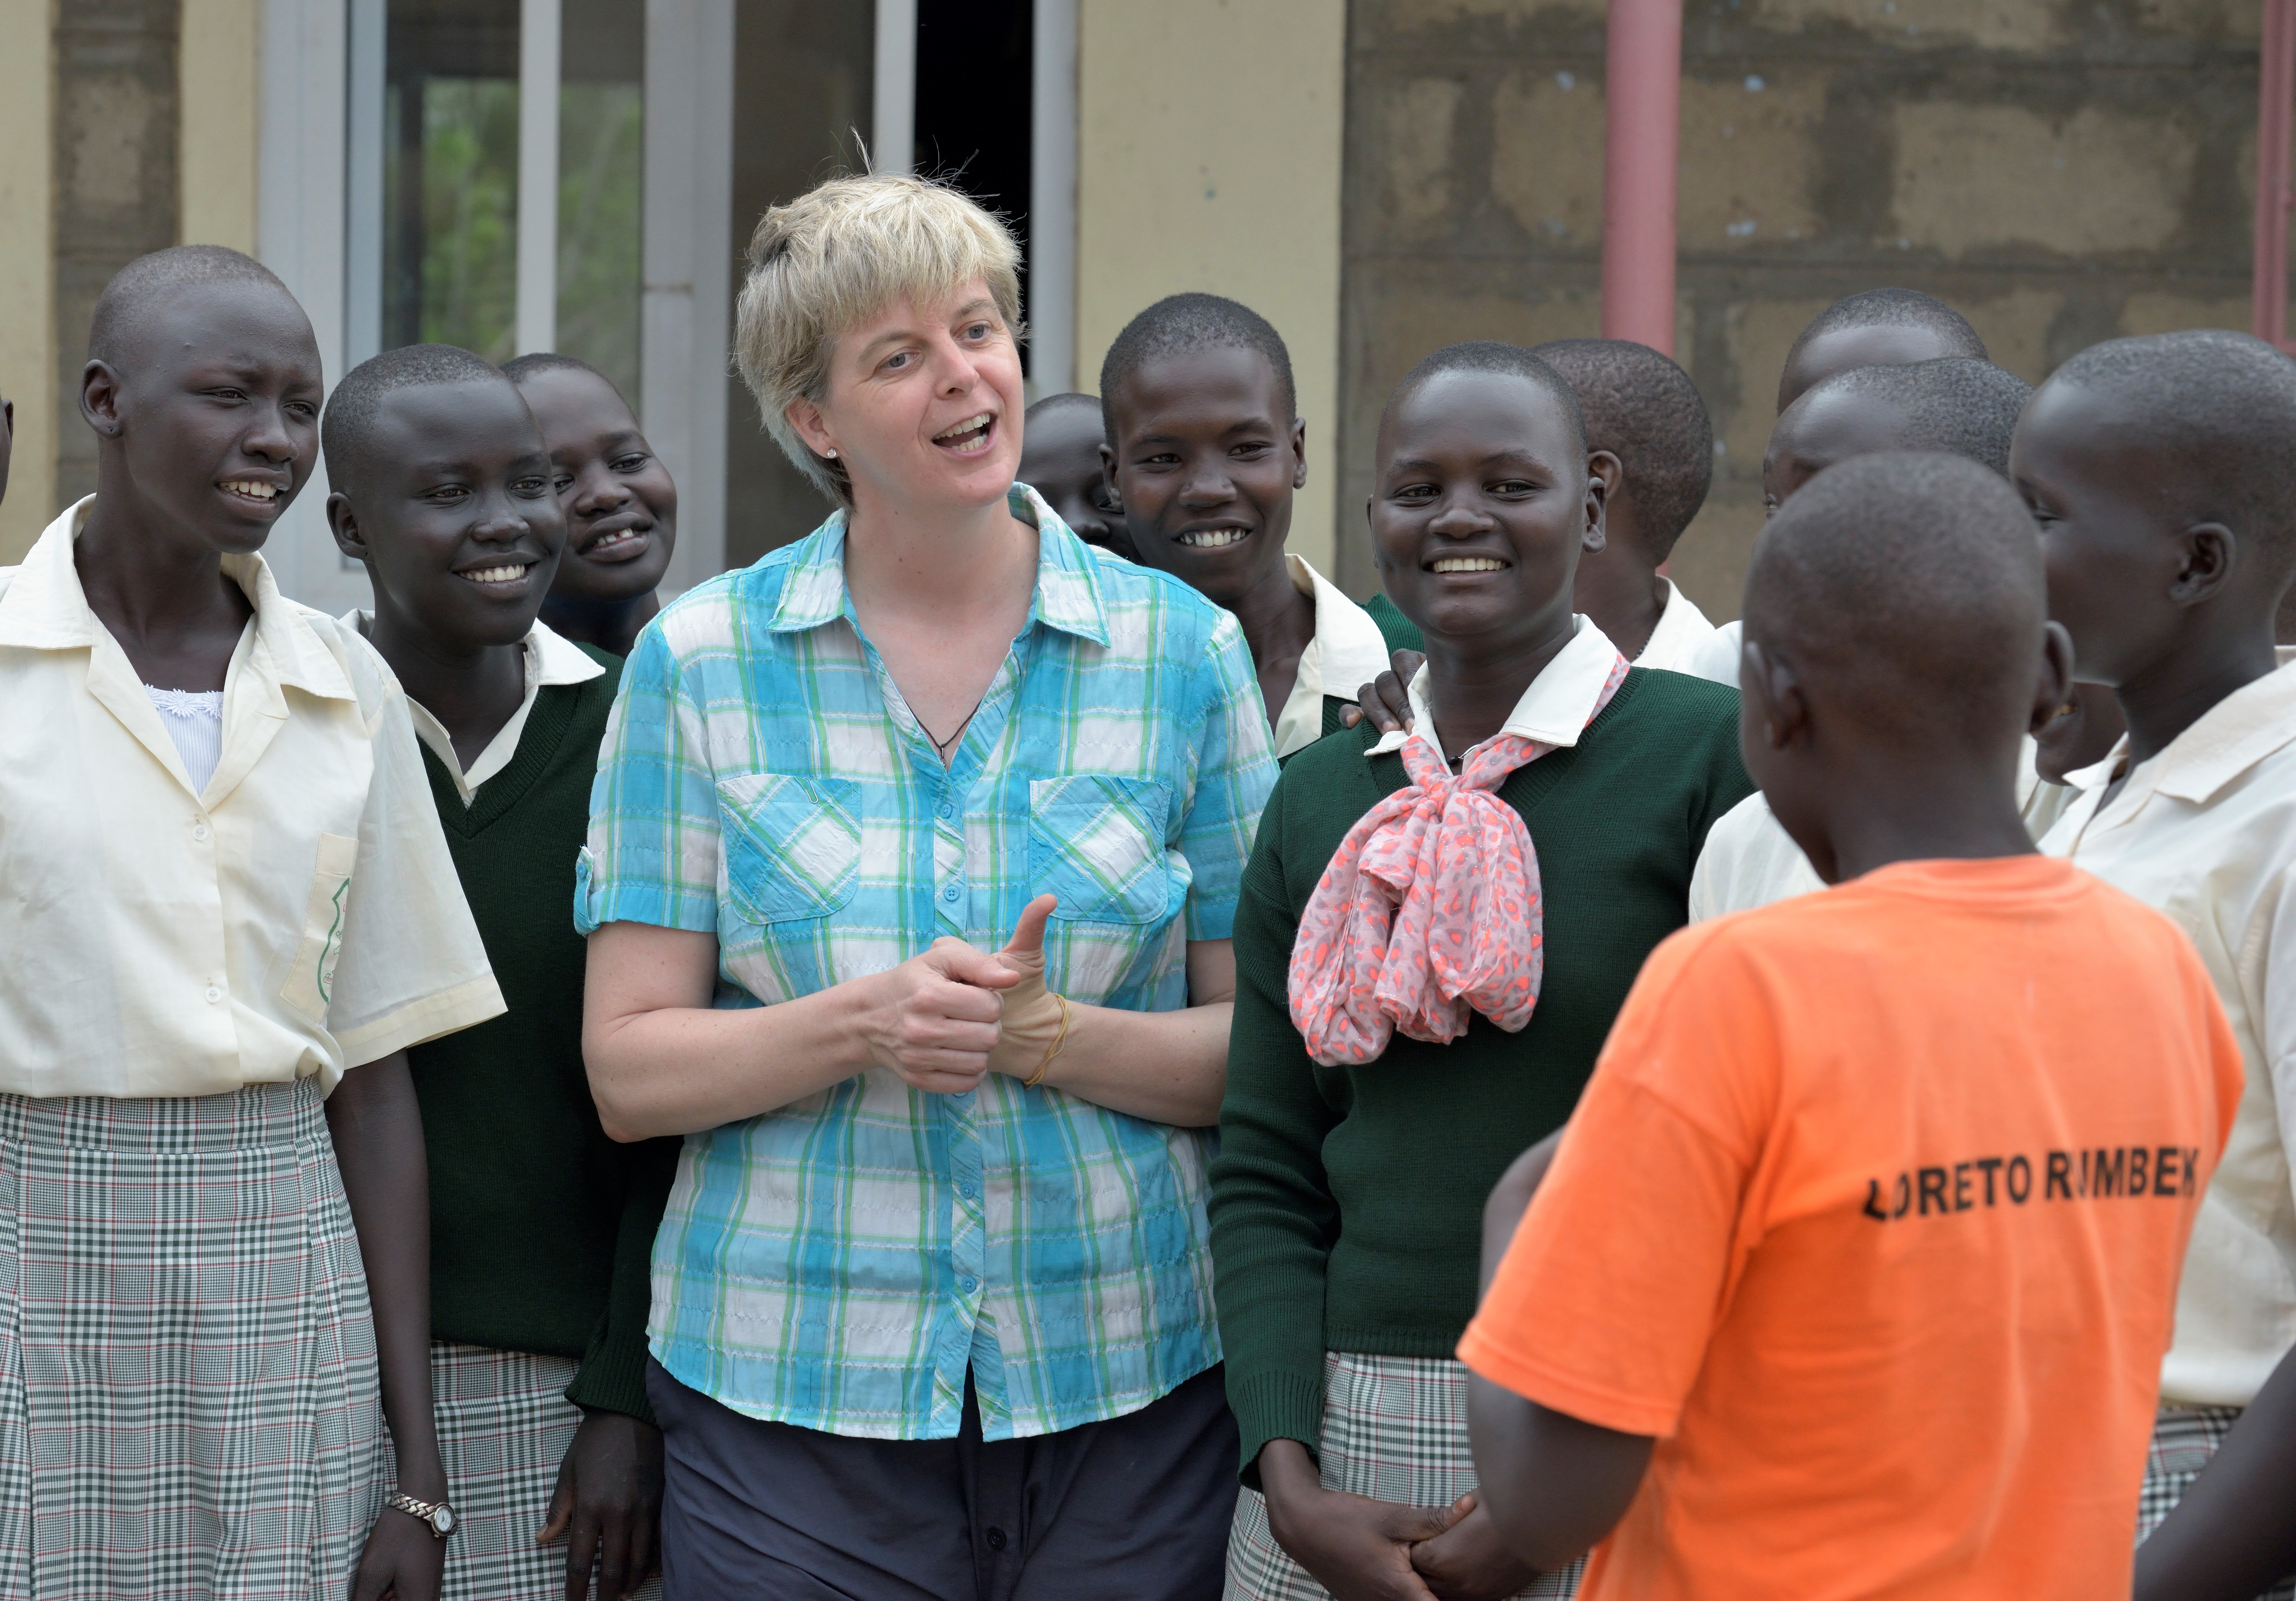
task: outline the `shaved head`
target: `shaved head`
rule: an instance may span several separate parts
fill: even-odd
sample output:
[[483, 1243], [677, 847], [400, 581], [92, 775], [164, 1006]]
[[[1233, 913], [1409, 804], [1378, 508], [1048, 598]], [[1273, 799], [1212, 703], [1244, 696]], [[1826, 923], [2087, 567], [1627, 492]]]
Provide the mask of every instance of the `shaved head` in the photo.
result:
[[1644, 554], [1654, 562], [1663, 562], [1707, 498], [1712, 475], [1713, 439], [1710, 415], [1692, 379], [1676, 362], [1647, 346], [1626, 340], [1576, 339], [1545, 342], [1530, 351], [1567, 380], [1583, 412], [1588, 450], [1616, 454], [1640, 504]]
[[132, 359], [135, 338], [148, 309], [185, 289], [234, 283], [252, 283], [273, 289], [293, 303], [285, 284], [266, 267], [239, 251], [215, 245], [184, 245], [156, 251], [134, 259], [112, 276], [99, 297], [91, 319], [87, 358], [118, 368]]
[[1806, 326], [1789, 349], [1778, 387], [1777, 409], [1782, 412], [1815, 384], [1833, 374], [1861, 366], [1906, 364], [1943, 357], [1988, 358], [1988, 349], [1966, 318], [1943, 301], [1919, 291], [1891, 287], [1862, 291], [1835, 301]]
[[328, 401], [322, 423], [322, 446], [331, 482], [337, 489], [348, 490], [360, 472], [365, 447], [386, 397], [398, 390], [417, 387], [477, 382], [512, 382], [504, 372], [470, 350], [444, 344], [420, 344], [398, 348], [370, 358], [346, 375]]
[[2296, 359], [2249, 334], [2218, 329], [2108, 341], [2076, 354], [2052, 375], [2050, 387], [2076, 388], [2110, 396], [2146, 435], [2160, 462], [2157, 485], [2191, 522], [2221, 521], [2265, 554], [2274, 577], [2284, 581], [2296, 563]]
[[1781, 508], [1758, 539], [1744, 595], [1745, 636], [1775, 658], [1792, 664], [1801, 680], [1880, 736], [1915, 748], [1978, 747], [2022, 731], [2030, 718], [2036, 669], [2046, 617], [2046, 592], [2039, 543], [2032, 516], [2003, 476], [1964, 457], [1938, 453], [1888, 453], [1857, 456], [1821, 472]]

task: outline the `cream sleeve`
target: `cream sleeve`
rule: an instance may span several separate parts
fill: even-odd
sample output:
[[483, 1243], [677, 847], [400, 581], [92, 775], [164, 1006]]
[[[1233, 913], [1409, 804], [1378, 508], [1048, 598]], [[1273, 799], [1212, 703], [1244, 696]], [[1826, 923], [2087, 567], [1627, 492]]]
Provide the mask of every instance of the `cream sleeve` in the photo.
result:
[[506, 1010], [445, 841], [403, 689], [386, 676], [379, 708], [368, 720], [373, 773], [343, 899], [340, 942], [326, 988], [327, 1025], [349, 1068], [497, 1016]]

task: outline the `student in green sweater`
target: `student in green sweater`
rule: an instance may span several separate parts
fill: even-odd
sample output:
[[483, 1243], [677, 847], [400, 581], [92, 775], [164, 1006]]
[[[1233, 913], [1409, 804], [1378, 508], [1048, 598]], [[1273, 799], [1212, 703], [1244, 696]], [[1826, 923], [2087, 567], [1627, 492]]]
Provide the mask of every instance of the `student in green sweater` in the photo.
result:
[[1473, 1503], [1463, 1369], [1450, 1355], [1475, 1307], [1481, 1202], [1515, 1155], [1567, 1119], [1645, 954], [1684, 922], [1691, 870], [1709, 825], [1751, 789], [1737, 753], [1737, 694], [1678, 673], [1634, 669], [1570, 601], [1577, 562], [1604, 538], [1603, 484], [1589, 474], [1582, 418], [1570, 388], [1528, 350], [1481, 341], [1447, 348], [1419, 364], [1390, 399], [1382, 424], [1370, 521], [1387, 591], [1424, 636], [1429, 661], [1410, 687], [1416, 732], [1383, 735], [1367, 724], [1302, 751], [1284, 771], [1262, 817], [1234, 927], [1239, 984], [1210, 1210], [1221, 1331], [1246, 1482], [1229, 1548], [1228, 1593], [1246, 1601], [1568, 1595], [1571, 1574], [1535, 1580]]
[[618, 660], [564, 639], [537, 620], [566, 538], [549, 455], [521, 394], [502, 373], [467, 350], [429, 344], [390, 351], [354, 370], [334, 391], [323, 423], [331, 525], [340, 548], [368, 567], [375, 611], [351, 618], [403, 683], [447, 844], [509, 1009], [504, 1016], [409, 1053], [430, 1153], [432, 1389], [455, 1525], [448, 1539], [442, 1597], [501, 1601], [587, 1595], [594, 1564], [601, 1597], [636, 1593], [655, 1564], [662, 1451], [644, 1387], [651, 1245], [666, 1196], [676, 1141], [620, 1146], [602, 1132], [578, 1043], [586, 951], [569, 918], [601, 738], [619, 678]]

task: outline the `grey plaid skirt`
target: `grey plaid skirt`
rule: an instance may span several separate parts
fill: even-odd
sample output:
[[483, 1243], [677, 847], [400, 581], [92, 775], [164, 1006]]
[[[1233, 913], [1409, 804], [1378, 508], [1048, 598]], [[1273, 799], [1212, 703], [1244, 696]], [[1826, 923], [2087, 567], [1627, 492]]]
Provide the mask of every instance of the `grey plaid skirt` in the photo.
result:
[[18, 1601], [341, 1601], [385, 1486], [373, 1327], [361, 1260], [316, 1083], [308, 1080], [195, 1099], [0, 1098], [0, 1595]]
[[[1424, 1507], [1447, 1506], [1477, 1485], [1467, 1434], [1467, 1371], [1455, 1360], [1326, 1352], [1324, 1416], [1319, 1457], [1324, 1487], [1391, 1502]], [[1279, 1547], [1269, 1530], [1263, 1498], [1246, 1489], [1239, 1501], [1229, 1543], [1224, 1601], [1328, 1601], [1328, 1592]], [[1562, 1572], [1544, 1575], [1517, 1598], [1569, 1597], [1575, 1595], [1584, 1561]]]
[[[579, 1366], [573, 1359], [434, 1341], [430, 1369], [439, 1447], [459, 1526], [447, 1542], [441, 1601], [551, 1601], [566, 1594], [567, 1545], [537, 1546], [562, 1462], [583, 1416], [562, 1394]], [[658, 1578], [635, 1594], [650, 1601], [660, 1594]]]
[[[2162, 1523], [2213, 1457], [2243, 1409], [2236, 1407], [2189, 1408], [2163, 1405], [2158, 1413], [2140, 1495], [2136, 1542], [2140, 1545]], [[2258, 1601], [2296, 1601], [2296, 1576], [2276, 1586]]]

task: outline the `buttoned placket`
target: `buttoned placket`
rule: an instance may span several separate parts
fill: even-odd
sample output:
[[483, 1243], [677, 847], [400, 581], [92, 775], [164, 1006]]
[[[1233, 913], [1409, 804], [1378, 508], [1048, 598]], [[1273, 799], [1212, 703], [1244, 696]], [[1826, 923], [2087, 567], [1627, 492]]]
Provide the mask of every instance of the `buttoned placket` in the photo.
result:
[[[965, 804], [988, 756], [1001, 742], [1024, 674], [1024, 661], [1035, 632], [1037, 603], [945, 764], [859, 622], [848, 594], [843, 617], [858, 639], [914, 782], [930, 800], [932, 825], [929, 909], [936, 936], [970, 940], [972, 933]], [[935, 1436], [954, 1437], [961, 1428], [965, 1380], [979, 1334], [987, 1285], [986, 1177], [978, 1090], [934, 1097], [940, 1122], [949, 1212], [947, 1258], [952, 1296], [947, 1317], [935, 1337], [931, 1425]], [[896, 702], [908, 711], [905, 723], [892, 713]]]

